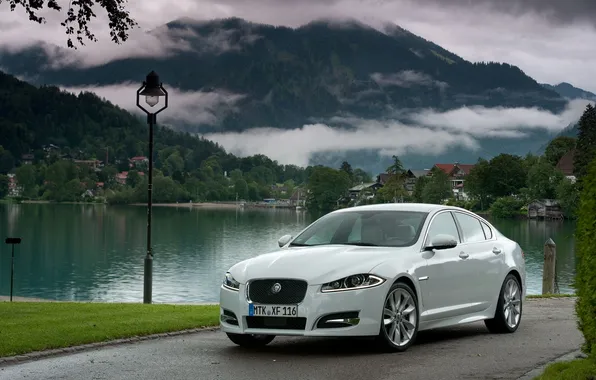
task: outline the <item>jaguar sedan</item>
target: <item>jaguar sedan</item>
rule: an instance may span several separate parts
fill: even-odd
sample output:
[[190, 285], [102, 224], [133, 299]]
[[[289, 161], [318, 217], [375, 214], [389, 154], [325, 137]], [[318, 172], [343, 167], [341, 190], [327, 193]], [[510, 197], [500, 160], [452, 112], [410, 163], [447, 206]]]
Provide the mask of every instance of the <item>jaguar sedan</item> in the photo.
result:
[[242, 261], [231, 267], [225, 275], [220, 292], [220, 326], [232, 342], [241, 346], [256, 347], [268, 344], [278, 335], [327, 337], [370, 336], [375, 338], [381, 346], [391, 351], [405, 351], [413, 344], [419, 331], [474, 322], [483, 320], [488, 330], [494, 333], [513, 333], [519, 328], [526, 291], [524, 253], [518, 244], [503, 235], [485, 219], [462, 208], [427, 204], [384, 204], [353, 207], [332, 212], [317, 220], [294, 237], [287, 235], [279, 239], [279, 250]]

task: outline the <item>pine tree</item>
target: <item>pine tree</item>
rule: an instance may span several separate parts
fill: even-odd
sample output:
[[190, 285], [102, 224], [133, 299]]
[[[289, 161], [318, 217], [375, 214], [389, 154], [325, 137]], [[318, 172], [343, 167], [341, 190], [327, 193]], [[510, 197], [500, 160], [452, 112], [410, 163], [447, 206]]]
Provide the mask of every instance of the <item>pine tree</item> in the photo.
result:
[[596, 109], [589, 103], [579, 121], [579, 130], [576, 148], [576, 152], [574, 156], [574, 174], [577, 178], [581, 187], [581, 180], [587, 173], [587, 169], [590, 162], [596, 159]]

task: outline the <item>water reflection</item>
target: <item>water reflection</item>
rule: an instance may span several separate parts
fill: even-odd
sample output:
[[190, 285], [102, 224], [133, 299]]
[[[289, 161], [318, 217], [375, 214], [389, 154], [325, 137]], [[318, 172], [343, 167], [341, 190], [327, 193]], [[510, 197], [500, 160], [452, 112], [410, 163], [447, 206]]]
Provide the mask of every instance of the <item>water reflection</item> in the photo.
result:
[[[0, 205], [0, 234], [22, 237], [24, 242], [17, 247], [15, 265], [15, 295], [63, 300], [84, 300], [142, 302], [143, 273], [146, 239], [146, 211], [145, 207], [90, 205]], [[224, 271], [238, 261], [277, 249], [277, 239], [284, 234], [296, 234], [313, 220], [315, 216], [303, 211], [234, 209], [218, 210], [155, 207], [153, 213], [154, 270], [153, 285], [153, 298], [155, 302], [217, 302], [219, 288]], [[574, 271], [573, 223], [528, 221], [494, 220], [494, 224], [507, 236], [518, 241], [526, 253], [529, 293], [539, 293], [541, 289], [542, 257], [542, 246], [550, 236], [557, 244], [557, 268], [561, 291], [571, 291], [570, 284]], [[0, 294], [9, 294], [10, 250], [3, 244], [0, 250]]]

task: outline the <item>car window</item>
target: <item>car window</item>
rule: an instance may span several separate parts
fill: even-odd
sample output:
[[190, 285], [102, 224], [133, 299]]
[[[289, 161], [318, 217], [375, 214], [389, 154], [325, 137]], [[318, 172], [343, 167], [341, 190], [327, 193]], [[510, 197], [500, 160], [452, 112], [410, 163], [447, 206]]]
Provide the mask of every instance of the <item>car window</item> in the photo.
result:
[[463, 241], [466, 243], [471, 243], [478, 242], [486, 240], [484, 232], [479, 220], [469, 215], [458, 212], [456, 212], [455, 216], [460, 225], [462, 229], [463, 235]]
[[443, 212], [436, 216], [431, 223], [429, 230], [426, 244], [428, 245], [436, 235], [443, 234], [452, 235], [459, 243], [460, 241], [459, 234], [455, 222], [451, 213], [449, 212]]
[[492, 230], [486, 223], [482, 222], [481, 223], [481, 224], [483, 228], [485, 235], [486, 239], [488, 240], [492, 239], [493, 235]]
[[427, 215], [426, 212], [378, 210], [360, 210], [328, 214], [315, 222], [293, 240], [290, 246], [304, 246], [328, 244], [351, 244], [376, 246], [399, 247], [411, 246], [417, 241]]

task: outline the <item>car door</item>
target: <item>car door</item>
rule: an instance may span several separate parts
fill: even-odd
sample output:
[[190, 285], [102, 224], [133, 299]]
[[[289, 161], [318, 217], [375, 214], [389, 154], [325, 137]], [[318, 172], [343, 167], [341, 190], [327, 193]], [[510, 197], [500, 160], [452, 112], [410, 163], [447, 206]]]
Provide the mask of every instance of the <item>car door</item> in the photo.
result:
[[[469, 312], [476, 312], [484, 310], [490, 305], [491, 301], [498, 292], [498, 285], [494, 285], [500, 281], [501, 264], [503, 256], [495, 246], [495, 242], [492, 235], [492, 230], [487, 226], [483, 226], [481, 220], [470, 214], [456, 211], [453, 213], [462, 233], [462, 242], [459, 247], [462, 263], [466, 269], [467, 275], [460, 280], [468, 285], [469, 303]], [[488, 240], [486, 232], [490, 232], [490, 237]], [[485, 232], [485, 228], [489, 228], [489, 230]]]
[[423, 247], [427, 247], [435, 236], [439, 234], [447, 234], [453, 236], [458, 242], [458, 247], [447, 249], [436, 249], [432, 251], [425, 251], [421, 253], [427, 260], [427, 266], [420, 269], [422, 275], [418, 278], [423, 296], [423, 306], [425, 310], [421, 315], [421, 320], [429, 321], [458, 315], [467, 298], [466, 289], [467, 285], [461, 279], [466, 276], [467, 268], [461, 264], [459, 244], [461, 241], [460, 234], [451, 211], [441, 211], [433, 216], [428, 226]]

